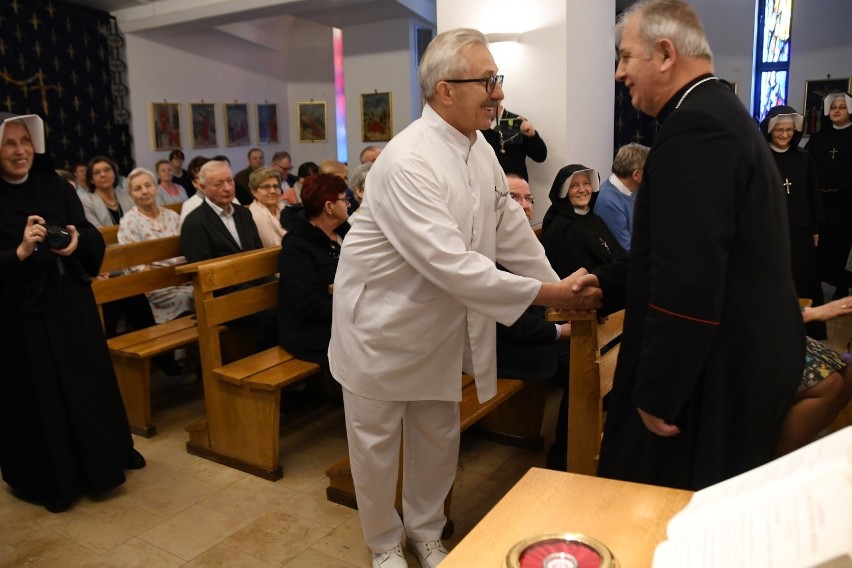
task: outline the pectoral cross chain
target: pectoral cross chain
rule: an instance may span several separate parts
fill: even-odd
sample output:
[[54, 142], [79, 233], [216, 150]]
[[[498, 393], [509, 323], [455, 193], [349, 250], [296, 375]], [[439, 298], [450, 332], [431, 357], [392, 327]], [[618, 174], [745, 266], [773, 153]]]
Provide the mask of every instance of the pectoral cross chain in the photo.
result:
[[792, 184], [786, 177], [783, 185], [785, 186], [787, 195], [788, 194], [790, 194], [790, 188], [792, 185]]

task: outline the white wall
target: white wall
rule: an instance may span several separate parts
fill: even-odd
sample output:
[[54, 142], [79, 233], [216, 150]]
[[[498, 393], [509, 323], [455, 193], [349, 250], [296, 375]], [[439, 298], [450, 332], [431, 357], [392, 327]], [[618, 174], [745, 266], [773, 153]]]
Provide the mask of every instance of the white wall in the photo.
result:
[[542, 165], [528, 160], [531, 187], [536, 200], [533, 221], [540, 221], [549, 206], [547, 195], [558, 170], [569, 163], [581, 163], [599, 169], [604, 176], [611, 166], [613, 134], [613, 102], [614, 42], [612, 32], [615, 10], [614, 0], [530, 0], [522, 4], [511, 0], [438, 0], [438, 32], [458, 27], [473, 27], [485, 33], [523, 32], [518, 43], [492, 44], [491, 50], [501, 73], [505, 75], [504, 87], [506, 108], [524, 116], [532, 122], [548, 146], [548, 158]]
[[350, 170], [359, 163], [358, 155], [366, 145], [384, 146], [387, 142], [364, 142], [362, 138], [361, 111], [361, 94], [390, 91], [393, 105], [392, 119], [393, 135], [397, 134], [420, 115], [419, 104], [419, 93], [416, 88], [417, 67], [413, 55], [412, 39], [416, 25], [428, 27], [427, 23], [414, 20], [402, 19], [347, 27], [343, 30], [347, 141]]
[[[333, 73], [331, 53], [331, 28], [290, 18], [282, 18], [282, 35], [287, 38], [285, 51], [281, 45], [268, 47], [213, 29], [175, 35], [125, 35], [135, 160], [138, 165], [151, 168], [158, 159], [167, 157], [168, 152], [154, 152], [151, 136], [151, 102], [166, 100], [181, 103], [182, 146], [187, 156], [224, 154], [230, 158], [235, 171], [245, 167], [247, 151], [257, 143], [255, 103], [278, 103], [280, 144], [261, 146], [268, 158], [278, 150], [289, 150], [295, 163], [336, 155], [333, 106]], [[298, 144], [296, 113], [296, 102], [310, 99], [329, 100], [329, 139], [328, 143]], [[190, 144], [189, 106], [190, 102], [211, 102], [216, 104], [218, 148], [192, 149]], [[226, 147], [224, 138], [223, 103], [235, 101], [249, 103], [251, 146]]]

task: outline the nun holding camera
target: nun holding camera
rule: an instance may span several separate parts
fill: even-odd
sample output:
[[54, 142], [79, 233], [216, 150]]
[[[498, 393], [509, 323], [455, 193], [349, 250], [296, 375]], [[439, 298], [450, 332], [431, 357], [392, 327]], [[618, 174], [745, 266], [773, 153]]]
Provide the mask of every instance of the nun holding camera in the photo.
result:
[[82, 205], [73, 188], [53, 171], [45, 151], [44, 123], [39, 116], [0, 113], [0, 314], [0, 362], [0, 467], [3, 479], [21, 499], [44, 505], [51, 512], [65, 511], [80, 496], [102, 493], [124, 483], [126, 470], [144, 467], [145, 459], [135, 450], [91, 289], [91, 277], [98, 273], [105, 246], [97, 230], [85, 219]]

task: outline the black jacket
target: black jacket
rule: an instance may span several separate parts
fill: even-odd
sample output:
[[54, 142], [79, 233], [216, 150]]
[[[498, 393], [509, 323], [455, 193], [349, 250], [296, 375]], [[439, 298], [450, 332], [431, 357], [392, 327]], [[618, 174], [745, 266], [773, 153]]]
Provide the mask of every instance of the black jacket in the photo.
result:
[[[330, 339], [332, 312], [332, 299], [328, 287], [334, 282], [341, 245], [329, 239], [323, 231], [311, 225], [301, 206], [287, 208], [281, 214], [281, 224], [287, 232], [283, 238], [279, 262], [280, 278], [278, 308], [278, 332], [279, 344], [297, 358], [317, 363], [328, 369], [327, 349]], [[344, 222], [336, 230], [342, 238], [349, 229], [349, 224]]]

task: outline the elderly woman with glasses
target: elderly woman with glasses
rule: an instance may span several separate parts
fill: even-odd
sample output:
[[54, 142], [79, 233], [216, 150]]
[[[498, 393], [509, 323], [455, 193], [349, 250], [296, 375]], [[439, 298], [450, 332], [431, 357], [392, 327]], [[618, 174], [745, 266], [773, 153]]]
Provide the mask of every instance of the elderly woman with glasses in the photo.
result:
[[263, 247], [271, 247], [280, 245], [285, 232], [280, 221], [281, 213], [284, 208], [284, 204], [281, 200], [282, 191], [280, 174], [276, 169], [269, 167], [261, 167], [252, 172], [249, 177], [249, 187], [253, 200], [248, 208], [251, 213], [258, 230]]
[[287, 232], [283, 239], [279, 262], [280, 280], [278, 306], [278, 333], [280, 345], [298, 358], [315, 362], [328, 369], [327, 354], [331, 331], [332, 313], [332, 298], [328, 290], [335, 278], [342, 241], [349, 229], [347, 209], [346, 182], [340, 177], [330, 174], [320, 174], [305, 178], [302, 190], [302, 205], [286, 208], [282, 215], [282, 223]]
[[[809, 152], [797, 147], [802, 135], [804, 119], [793, 107], [781, 105], [770, 109], [760, 126], [761, 130], [766, 138], [780, 175], [777, 191], [786, 196], [789, 227], [791, 258], [794, 282], [798, 297], [811, 299], [815, 307], [824, 303], [817, 261], [820, 225], [825, 221], [819, 189], [816, 166]], [[816, 321], [806, 325], [806, 334], [815, 339], [827, 339], [826, 328], [824, 322]]]

